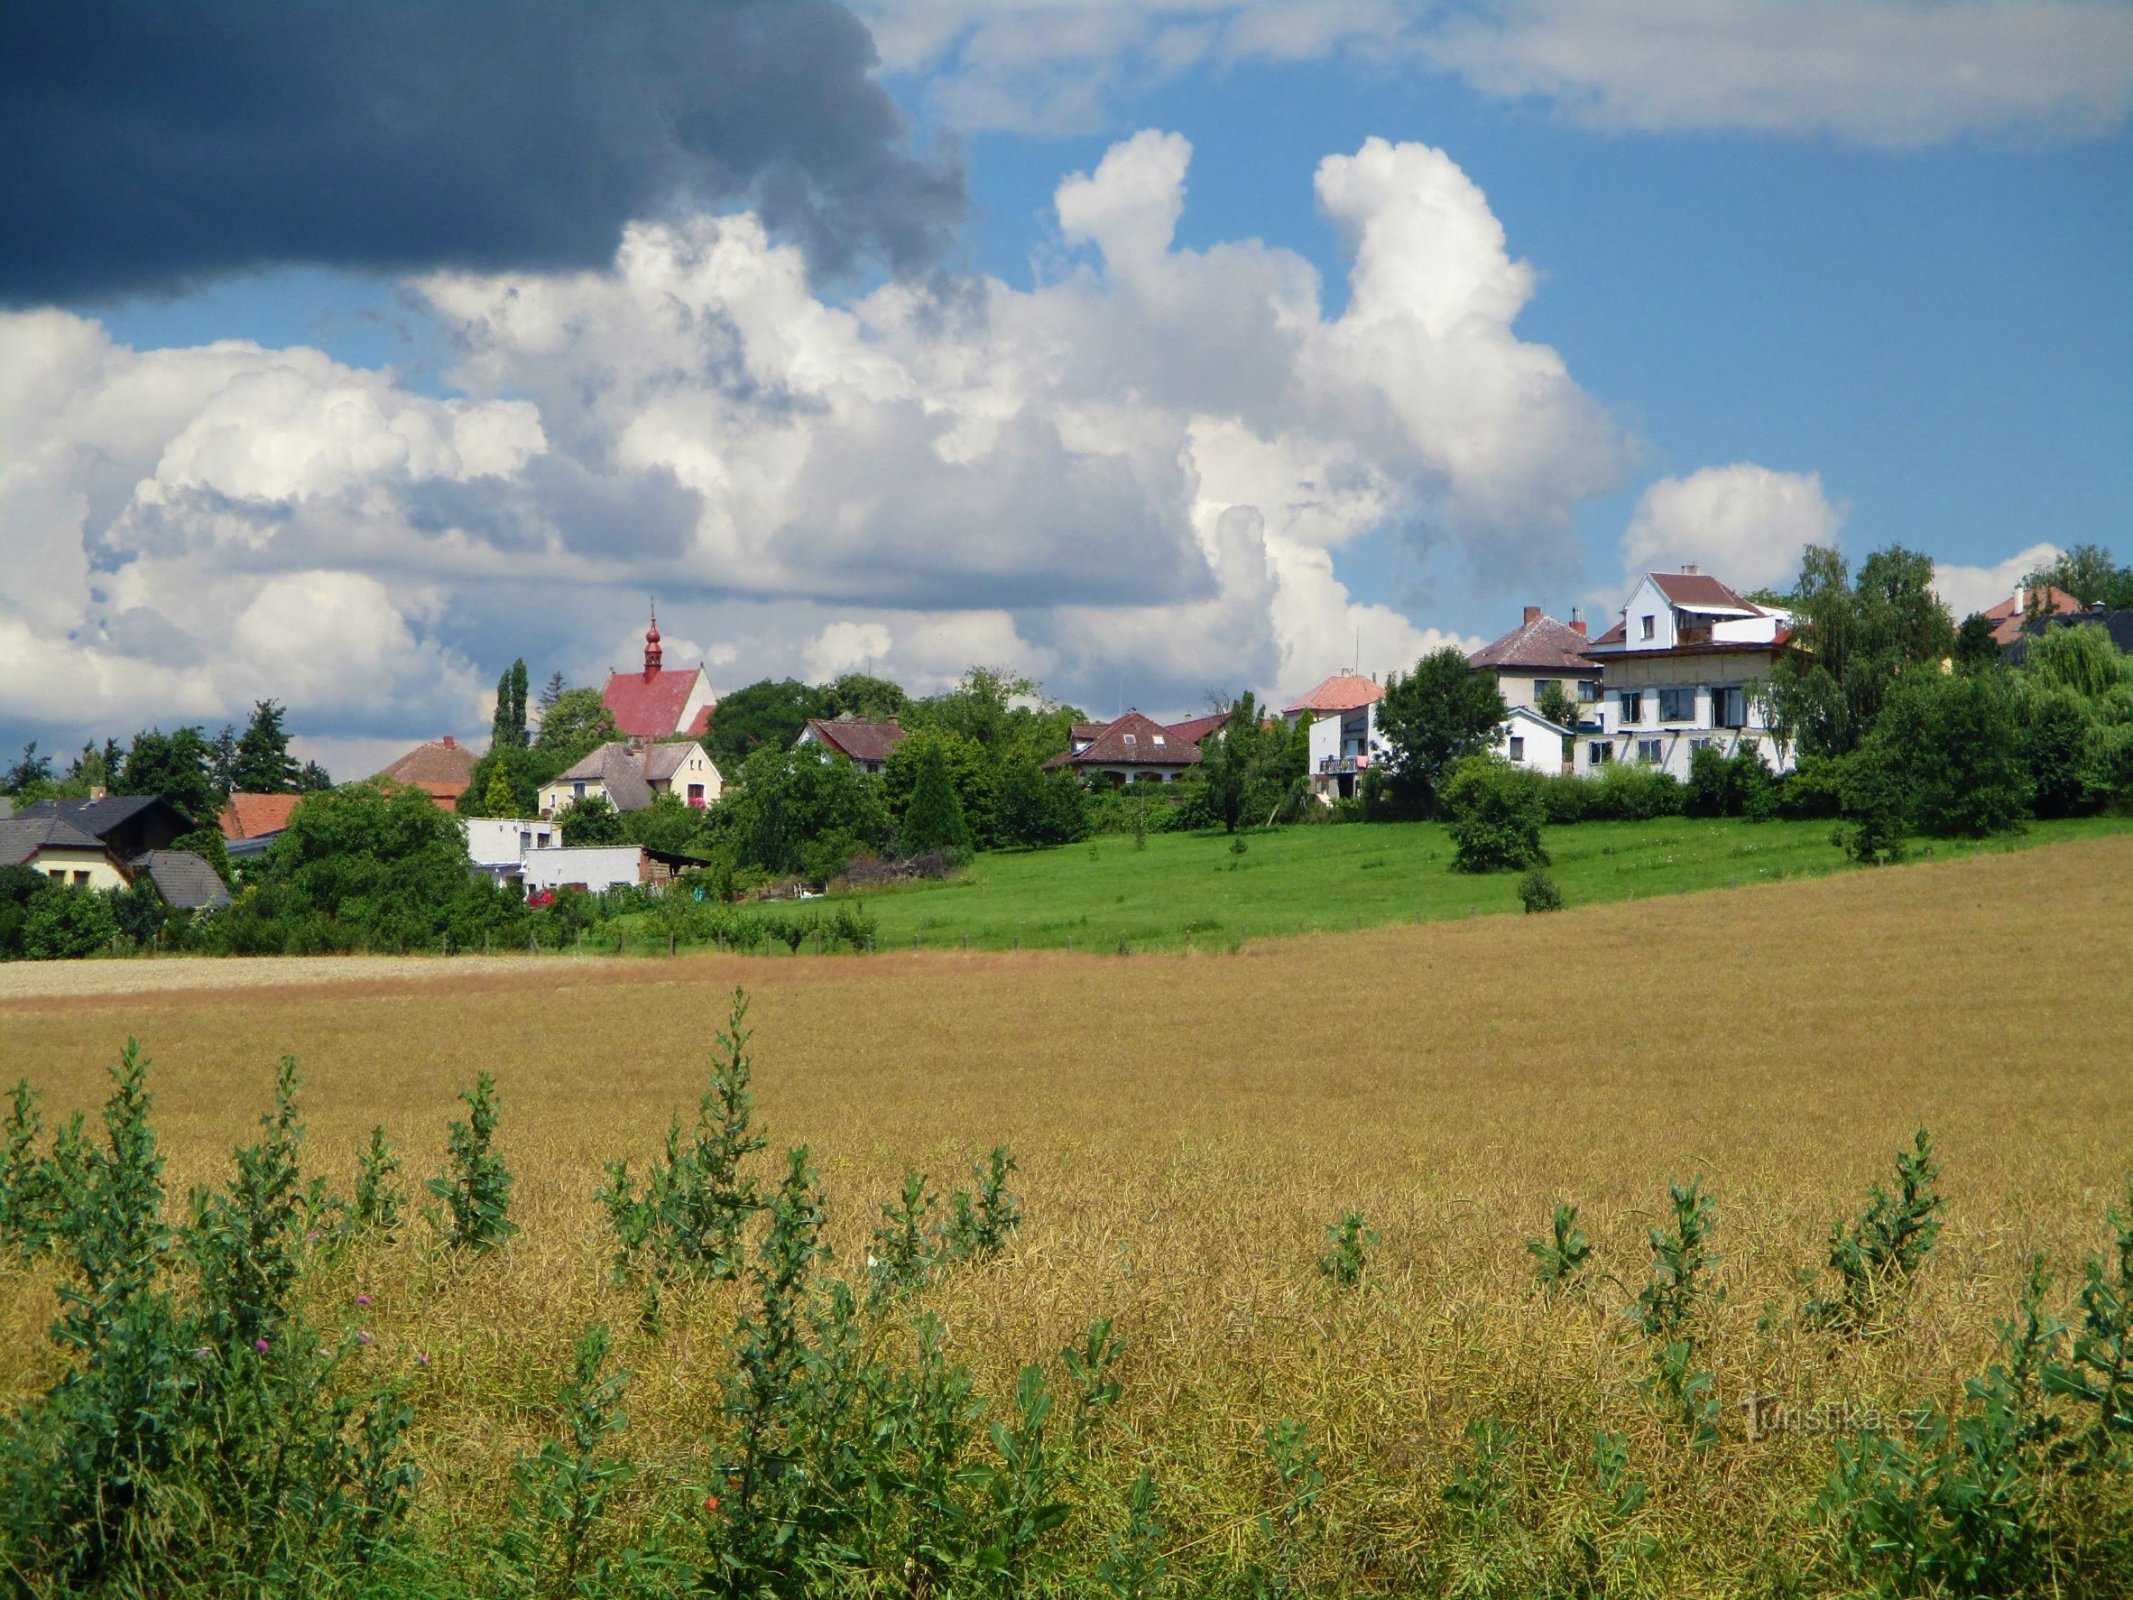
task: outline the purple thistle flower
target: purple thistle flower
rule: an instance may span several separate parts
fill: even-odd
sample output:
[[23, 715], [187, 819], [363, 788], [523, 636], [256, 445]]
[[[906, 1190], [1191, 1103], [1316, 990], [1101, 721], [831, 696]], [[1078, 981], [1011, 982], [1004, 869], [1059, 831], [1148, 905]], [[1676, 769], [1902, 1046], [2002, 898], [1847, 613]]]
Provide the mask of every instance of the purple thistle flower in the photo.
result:
[[358, 1344], [367, 1347], [372, 1343], [372, 1337], [367, 1330], [359, 1330], [356, 1335]]
[[268, 1352], [270, 1348], [270, 1342], [264, 1337], [260, 1337], [254, 1340], [254, 1347], [256, 1351], [263, 1354]]
[[360, 1293], [355, 1296], [354, 1301], [355, 1305], [362, 1307], [368, 1307], [373, 1303], [370, 1295]]

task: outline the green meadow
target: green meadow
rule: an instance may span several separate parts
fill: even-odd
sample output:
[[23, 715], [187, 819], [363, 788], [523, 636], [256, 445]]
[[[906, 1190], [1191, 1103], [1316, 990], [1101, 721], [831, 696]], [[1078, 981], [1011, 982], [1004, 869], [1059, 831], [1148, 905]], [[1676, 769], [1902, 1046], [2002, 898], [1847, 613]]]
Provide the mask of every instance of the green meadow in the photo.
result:
[[[877, 922], [877, 947], [1064, 948], [1111, 952], [1233, 945], [1243, 939], [1520, 911], [1517, 873], [1479, 876], [1451, 871], [1452, 846], [1442, 824], [1390, 823], [1295, 827], [1239, 834], [1149, 834], [1141, 848], [1130, 835], [1103, 835], [1087, 843], [1042, 851], [983, 853], [954, 880], [865, 891], [855, 896]], [[1853, 866], [1832, 843], [1830, 822], [1668, 818], [1641, 822], [1588, 822], [1544, 831], [1549, 867], [1568, 907], [1863, 870]], [[2024, 833], [1985, 840], [1913, 841], [1913, 861], [2015, 851], [2061, 840], [2133, 831], [2133, 818], [2089, 818], [2032, 823]]]

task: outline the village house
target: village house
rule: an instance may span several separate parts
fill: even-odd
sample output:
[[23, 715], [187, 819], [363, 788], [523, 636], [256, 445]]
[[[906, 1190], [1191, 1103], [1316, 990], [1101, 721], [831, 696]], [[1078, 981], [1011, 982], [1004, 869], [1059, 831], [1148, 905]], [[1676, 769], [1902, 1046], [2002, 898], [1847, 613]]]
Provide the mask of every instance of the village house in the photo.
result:
[[1525, 606], [1519, 626], [1467, 657], [1469, 666], [1490, 676], [1507, 707], [1527, 707], [1538, 711], [1544, 694], [1552, 685], [1577, 704], [1581, 721], [1599, 704], [1602, 669], [1585, 654], [1591, 644], [1586, 623], [1576, 610], [1567, 624], [1545, 614], [1539, 606]]
[[1103, 726], [1075, 725], [1068, 749], [1044, 763], [1048, 770], [1069, 769], [1088, 779], [1116, 784], [1173, 782], [1203, 759], [1198, 741], [1133, 710]]
[[0, 865], [24, 865], [71, 886], [106, 892], [147, 882], [169, 906], [183, 910], [227, 906], [231, 897], [212, 866], [195, 852], [169, 849], [170, 843], [192, 830], [190, 820], [167, 802], [154, 796], [101, 796], [93, 799], [47, 800], [32, 804], [11, 820], [0, 822]]
[[1590, 774], [1578, 761], [1578, 743], [1574, 730], [1551, 721], [1528, 705], [1511, 706], [1504, 722], [1497, 727], [1490, 748], [1495, 755], [1510, 763], [1548, 776], [1571, 772], [1581, 776]]
[[654, 609], [646, 635], [642, 668], [635, 673], [611, 672], [601, 696], [620, 733], [629, 738], [657, 740], [680, 736], [699, 737], [707, 731], [717, 700], [705, 667], [666, 669], [663, 664], [663, 649]]
[[2039, 631], [2047, 619], [2079, 613], [2084, 609], [2076, 596], [2056, 587], [2031, 588], [2017, 587], [2009, 599], [2000, 602], [1981, 613], [1993, 626], [1992, 637], [1995, 643], [2004, 648], [2021, 638], [2025, 632]]
[[831, 719], [809, 719], [794, 742], [794, 749], [817, 746], [844, 756], [868, 774], [882, 773], [889, 757], [907, 736], [896, 718], [878, 721], [846, 715]]
[[415, 746], [369, 780], [385, 789], [416, 788], [428, 795], [442, 810], [455, 810], [460, 795], [469, 787], [477, 758], [472, 750], [458, 742], [451, 734]]
[[1793, 755], [1770, 733], [1756, 690], [1790, 640], [1791, 616], [1783, 609], [1751, 602], [1720, 581], [1689, 567], [1678, 573], [1648, 573], [1635, 587], [1616, 624], [1592, 643], [1589, 654], [1604, 676], [1598, 728], [1581, 730], [1579, 771], [1594, 771], [1612, 760], [1637, 761], [1686, 781], [1692, 754], [1707, 747], [1727, 756], [1758, 751], [1775, 772], [1790, 771]]
[[469, 859], [479, 871], [501, 883], [519, 883], [524, 859], [530, 852], [559, 847], [562, 831], [550, 820], [538, 818], [467, 818], [464, 822]]
[[101, 891], [123, 889], [129, 882], [122, 860], [103, 841], [60, 816], [44, 815], [0, 820], [0, 866], [23, 866], [67, 885]]
[[1299, 719], [1309, 718], [1308, 774], [1316, 796], [1323, 801], [1353, 797], [1363, 774], [1386, 759], [1390, 751], [1376, 730], [1376, 707], [1385, 692], [1375, 680], [1355, 673], [1339, 673], [1329, 677], [1284, 710], [1284, 717], [1292, 728]]
[[716, 803], [723, 792], [723, 777], [701, 745], [690, 739], [656, 744], [636, 739], [604, 743], [539, 791], [540, 817], [551, 818], [567, 804], [591, 798], [605, 798], [618, 812], [634, 812], [650, 807], [656, 795], [671, 793], [691, 807], [700, 810]]
[[687, 857], [636, 845], [557, 847], [529, 850], [522, 859], [521, 880], [529, 895], [551, 894], [563, 888], [596, 894], [621, 887], [663, 888], [672, 881], [676, 872], [696, 863]]
[[233, 859], [261, 854], [286, 828], [297, 805], [304, 797], [298, 794], [234, 792], [230, 795], [218, 817], [218, 826], [223, 836], [225, 853]]

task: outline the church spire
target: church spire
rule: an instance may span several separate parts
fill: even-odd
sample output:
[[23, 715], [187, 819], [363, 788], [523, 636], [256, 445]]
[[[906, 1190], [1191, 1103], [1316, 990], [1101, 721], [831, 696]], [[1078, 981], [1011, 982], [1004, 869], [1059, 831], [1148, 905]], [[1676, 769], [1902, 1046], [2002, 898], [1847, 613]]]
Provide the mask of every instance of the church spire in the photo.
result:
[[645, 636], [644, 675], [648, 680], [662, 671], [662, 646], [656, 618], [656, 600], [652, 604], [650, 625]]

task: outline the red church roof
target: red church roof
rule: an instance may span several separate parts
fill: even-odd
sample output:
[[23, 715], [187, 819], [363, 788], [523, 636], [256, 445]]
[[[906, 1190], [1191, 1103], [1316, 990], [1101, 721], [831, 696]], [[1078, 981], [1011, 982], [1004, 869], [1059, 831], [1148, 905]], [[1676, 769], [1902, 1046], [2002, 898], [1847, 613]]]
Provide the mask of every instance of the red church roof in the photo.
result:
[[708, 730], [711, 707], [701, 707], [686, 727], [680, 720], [702, 668], [664, 670], [661, 638], [654, 611], [645, 638], [644, 667], [639, 673], [611, 673], [601, 697], [623, 736], [658, 739], [680, 734], [699, 736]]
[[678, 723], [701, 669], [692, 668], [630, 673], [611, 673], [601, 696], [622, 735], [660, 739], [679, 732], [699, 736], [709, 728], [710, 707], [701, 708], [686, 728]]

